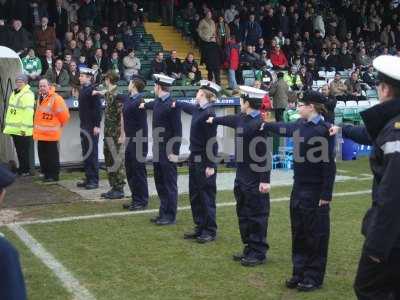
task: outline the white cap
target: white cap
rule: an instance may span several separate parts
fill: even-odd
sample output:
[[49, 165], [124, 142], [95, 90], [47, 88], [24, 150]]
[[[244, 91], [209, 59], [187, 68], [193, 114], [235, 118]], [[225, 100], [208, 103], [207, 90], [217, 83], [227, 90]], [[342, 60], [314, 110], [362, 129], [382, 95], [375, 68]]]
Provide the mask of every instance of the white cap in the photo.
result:
[[395, 81], [399, 81], [399, 85], [400, 83], [400, 57], [388, 55], [383, 55], [379, 56], [373, 60], [373, 67], [380, 73], [386, 76]]
[[221, 92], [222, 88], [217, 84], [211, 81], [205, 80], [200, 80], [200, 83], [201, 87], [199, 88], [203, 88], [208, 90], [217, 95], [218, 94]]
[[162, 85], [171, 86], [175, 80], [175, 79], [165, 75], [161, 74], [155, 74], [153, 75], [155, 83], [158, 84]]
[[267, 92], [263, 90], [248, 86], [240, 85], [239, 87], [241, 94], [250, 99], [263, 99]]
[[90, 68], [83, 67], [79, 68], [80, 75], [81, 74], [82, 74], [94, 76], [96, 72], [97, 71]]

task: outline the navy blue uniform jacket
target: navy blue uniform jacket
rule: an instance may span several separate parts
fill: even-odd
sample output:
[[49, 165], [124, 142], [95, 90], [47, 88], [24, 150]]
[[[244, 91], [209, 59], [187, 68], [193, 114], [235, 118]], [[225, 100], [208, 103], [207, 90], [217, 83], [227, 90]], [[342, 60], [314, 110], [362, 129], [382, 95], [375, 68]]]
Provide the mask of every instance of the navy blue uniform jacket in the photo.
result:
[[100, 127], [101, 120], [102, 116], [102, 108], [101, 101], [99, 96], [91, 96], [94, 89], [94, 85], [88, 85], [90, 86], [85, 86], [81, 88], [79, 95], [79, 106], [80, 128], [91, 129], [95, 127]]

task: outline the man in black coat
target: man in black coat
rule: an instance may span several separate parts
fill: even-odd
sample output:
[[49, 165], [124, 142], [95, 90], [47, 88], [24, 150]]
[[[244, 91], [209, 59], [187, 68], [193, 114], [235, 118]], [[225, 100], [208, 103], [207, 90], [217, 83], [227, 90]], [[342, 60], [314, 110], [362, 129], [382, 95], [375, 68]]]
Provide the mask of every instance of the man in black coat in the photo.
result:
[[10, 29], [5, 24], [4, 20], [2, 19], [0, 19], [0, 45], [8, 47], [9, 45], [10, 33]]
[[14, 20], [12, 29], [11, 29], [9, 37], [10, 37], [9, 41], [9, 45], [11, 49], [18, 53], [23, 53], [21, 52], [25, 51], [32, 46], [31, 34], [26, 30], [22, 27], [22, 22], [19, 20]]
[[62, 7], [62, 0], [56, 0], [56, 5], [51, 12], [50, 17], [50, 23], [55, 25], [56, 32], [56, 36], [60, 41], [64, 38], [65, 34], [68, 30], [68, 14], [66, 10]]

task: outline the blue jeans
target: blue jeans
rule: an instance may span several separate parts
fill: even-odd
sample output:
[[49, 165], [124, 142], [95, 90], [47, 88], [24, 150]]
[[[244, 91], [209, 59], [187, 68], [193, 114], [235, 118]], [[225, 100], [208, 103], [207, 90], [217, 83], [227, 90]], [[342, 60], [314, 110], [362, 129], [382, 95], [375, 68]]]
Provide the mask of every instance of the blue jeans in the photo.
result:
[[232, 69], [228, 69], [228, 76], [229, 88], [234, 89], [238, 88], [237, 87], [236, 75], [236, 71]]

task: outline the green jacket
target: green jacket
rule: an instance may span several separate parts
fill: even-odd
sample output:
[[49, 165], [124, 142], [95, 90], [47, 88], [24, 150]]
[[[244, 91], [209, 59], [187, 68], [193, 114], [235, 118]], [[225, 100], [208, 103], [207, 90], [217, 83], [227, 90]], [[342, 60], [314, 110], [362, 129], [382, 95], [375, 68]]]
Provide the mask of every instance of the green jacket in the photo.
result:
[[19, 135], [32, 136], [33, 128], [33, 121], [35, 100], [35, 96], [31, 90], [29, 85], [25, 85], [19, 92], [13, 91], [9, 99], [8, 104], [5, 120], [5, 127], [3, 131], [4, 134], [15, 135]]
[[41, 60], [37, 57], [31, 58], [28, 56], [27, 56], [22, 59], [22, 61], [24, 72], [25, 74], [29, 76], [40, 76], [42, 72], [42, 67]]

